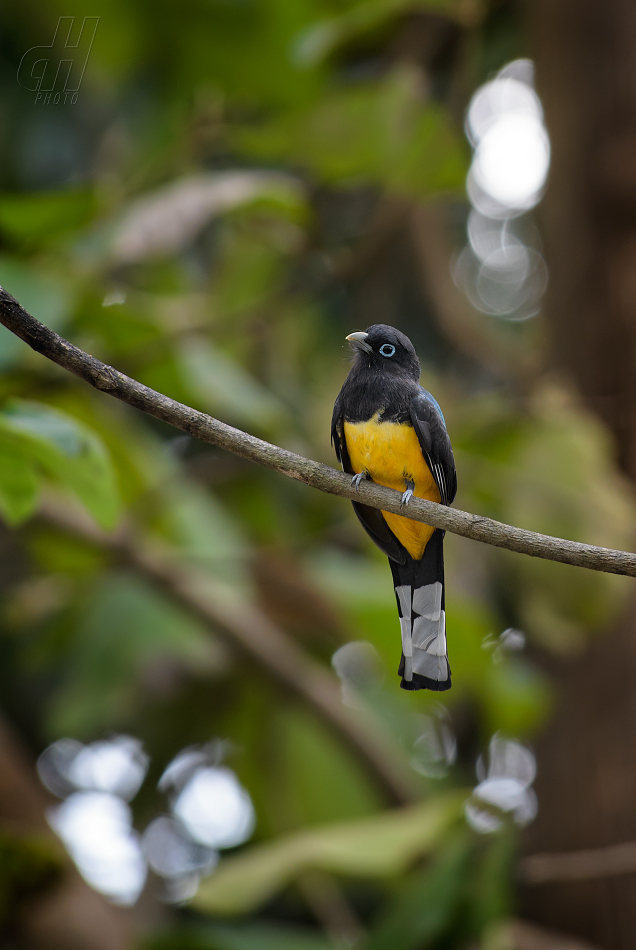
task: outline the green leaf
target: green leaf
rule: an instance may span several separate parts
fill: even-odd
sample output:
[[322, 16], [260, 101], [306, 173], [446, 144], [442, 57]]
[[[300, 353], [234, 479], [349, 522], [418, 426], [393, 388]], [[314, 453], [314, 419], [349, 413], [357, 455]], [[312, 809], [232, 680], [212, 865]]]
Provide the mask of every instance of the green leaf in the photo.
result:
[[380, 878], [394, 875], [402, 871], [417, 857], [430, 851], [452, 824], [458, 820], [466, 793], [453, 792], [417, 806], [379, 814], [369, 818], [329, 825], [285, 837], [272, 843], [260, 845], [223, 861], [215, 874], [203, 883], [194, 901], [194, 906], [205, 913], [240, 914], [254, 910], [306, 869], [316, 868], [335, 873], [359, 877]]
[[423, 950], [428, 947], [447, 930], [454, 920], [466, 882], [468, 869], [474, 846], [472, 836], [463, 828], [445, 846], [429, 867], [414, 874], [406, 884], [402, 885], [364, 946], [364, 950]]
[[427, 198], [434, 194], [460, 191], [464, 186], [468, 168], [467, 149], [457, 134], [443, 108], [435, 104], [428, 104], [417, 116], [413, 122], [409, 141], [405, 143], [395, 161], [387, 170], [386, 179], [389, 186], [393, 191]]
[[215, 305], [226, 317], [234, 318], [262, 306], [280, 290], [284, 272], [283, 268], [284, 258], [271, 233], [254, 233], [256, 228], [248, 229], [246, 218], [241, 222], [237, 220], [234, 228], [226, 227], [222, 249], [222, 255], [214, 283]]
[[506, 735], [519, 736], [531, 735], [547, 718], [553, 701], [553, 691], [549, 681], [541, 671], [522, 658], [506, 658], [498, 663], [491, 661], [484, 675], [479, 691], [483, 706], [484, 721], [490, 733], [501, 731]]
[[[129, 208], [111, 236], [113, 254], [120, 264], [171, 255], [190, 244], [206, 225], [219, 216], [269, 210], [278, 215], [299, 220], [306, 215], [304, 190], [300, 181], [287, 175], [256, 170], [237, 170], [224, 172], [186, 177], [140, 199]], [[267, 255], [262, 254], [266, 268], [268, 264]]]
[[481, 934], [495, 921], [511, 917], [514, 907], [514, 862], [518, 841], [518, 833], [511, 822], [505, 822], [500, 832], [485, 841], [474, 865], [470, 889], [470, 908], [472, 929], [476, 936]]
[[96, 204], [93, 192], [83, 188], [79, 189], [58, 190], [17, 195], [11, 194], [0, 195], [0, 229], [19, 242], [37, 243], [52, 236], [81, 226], [89, 221], [95, 212]]
[[238, 423], [267, 427], [277, 424], [285, 417], [285, 409], [277, 398], [236, 362], [208, 341], [200, 338], [188, 338], [179, 345], [178, 363], [183, 383], [206, 409]]
[[287, 819], [286, 823], [280, 826], [280, 831], [298, 827], [299, 819], [304, 824], [315, 824], [350, 819], [377, 812], [380, 802], [365, 772], [329, 731], [314, 717], [301, 708], [284, 708], [278, 718], [276, 740], [285, 758], [285, 795], [281, 810]]
[[208, 674], [223, 664], [223, 655], [207, 631], [150, 587], [130, 575], [115, 573], [106, 576], [92, 591], [80, 615], [65, 666], [65, 677], [52, 703], [50, 714], [51, 730], [58, 735], [86, 736], [106, 725], [115, 727], [140, 700], [139, 672], [154, 662], [169, 660], [195, 672]]
[[402, 15], [419, 10], [443, 14], [449, 17], [456, 16], [462, 11], [458, 0], [391, 0], [373, 0], [355, 6], [340, 16], [314, 24], [301, 34], [294, 44], [293, 51], [294, 58], [300, 65], [309, 66], [315, 65], [333, 53], [337, 48], [366, 34], [375, 33], [389, 25], [391, 21]]
[[248, 571], [245, 562], [249, 548], [240, 523], [212, 492], [204, 489], [195, 483], [181, 479], [175, 480], [162, 492], [166, 505], [161, 525], [171, 542], [177, 545], [186, 557], [230, 584], [237, 585], [247, 594]]
[[22, 455], [0, 444], [0, 514], [9, 525], [14, 526], [27, 519], [33, 512], [37, 504], [39, 489], [39, 482], [34, 465]]
[[13, 400], [0, 415], [0, 449], [18, 455], [35, 464], [49, 476], [76, 494], [90, 513], [100, 525], [107, 528], [113, 526], [120, 512], [120, 503], [115, 477], [110, 458], [101, 440], [89, 429], [73, 418], [44, 404], [18, 400]]
[[327, 183], [373, 182], [380, 183], [395, 191], [425, 197], [448, 191], [463, 190], [468, 163], [468, 148], [442, 106], [430, 102], [422, 104], [419, 76], [410, 67], [401, 67], [379, 82], [343, 86], [323, 97], [313, 109], [286, 116], [240, 132], [238, 142], [259, 157], [298, 161]]
[[[60, 280], [24, 263], [2, 256], [0, 260], [0, 285], [15, 297], [26, 310], [50, 328], [60, 331], [66, 322], [72, 306], [72, 296], [67, 285]], [[31, 352], [29, 346], [5, 327], [0, 325], [0, 371], [13, 365]]]

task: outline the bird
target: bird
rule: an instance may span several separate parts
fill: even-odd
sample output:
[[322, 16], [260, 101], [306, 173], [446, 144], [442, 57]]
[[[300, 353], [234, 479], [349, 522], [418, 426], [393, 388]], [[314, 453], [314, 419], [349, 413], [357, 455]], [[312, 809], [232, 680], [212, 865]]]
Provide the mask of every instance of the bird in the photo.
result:
[[[364, 478], [403, 492], [401, 506], [406, 509], [413, 495], [450, 506], [456, 496], [457, 480], [453, 452], [442, 410], [433, 396], [419, 384], [421, 365], [410, 339], [397, 328], [377, 323], [366, 330], [350, 333], [346, 338], [352, 348], [352, 366], [335, 402], [331, 430], [332, 443], [343, 470], [351, 475], [356, 491]], [[389, 558], [400, 621], [402, 655], [398, 670], [402, 689], [443, 691], [452, 687], [446, 640], [443, 544], [444, 532], [402, 515], [387, 512], [353, 501], [354, 512], [370, 537]]]

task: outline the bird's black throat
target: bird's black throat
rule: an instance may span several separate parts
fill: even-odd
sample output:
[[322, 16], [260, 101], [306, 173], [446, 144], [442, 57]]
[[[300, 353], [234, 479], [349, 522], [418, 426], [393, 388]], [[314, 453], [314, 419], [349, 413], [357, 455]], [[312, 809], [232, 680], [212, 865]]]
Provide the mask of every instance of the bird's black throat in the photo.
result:
[[341, 390], [342, 405], [344, 418], [347, 422], [356, 423], [368, 421], [380, 411], [381, 421], [410, 423], [409, 406], [411, 401], [419, 390], [419, 384], [407, 375], [392, 373], [380, 373], [377, 369], [362, 365], [362, 360], [353, 366]]

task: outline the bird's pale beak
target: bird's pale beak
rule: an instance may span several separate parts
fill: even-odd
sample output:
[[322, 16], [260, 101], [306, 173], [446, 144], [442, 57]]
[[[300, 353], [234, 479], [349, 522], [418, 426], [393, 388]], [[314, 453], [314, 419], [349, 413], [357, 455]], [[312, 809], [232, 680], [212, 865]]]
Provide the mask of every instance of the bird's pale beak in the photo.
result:
[[372, 349], [366, 341], [369, 333], [362, 331], [356, 331], [346, 336], [346, 340], [351, 343], [354, 347], [358, 348], [368, 353], [372, 353]]

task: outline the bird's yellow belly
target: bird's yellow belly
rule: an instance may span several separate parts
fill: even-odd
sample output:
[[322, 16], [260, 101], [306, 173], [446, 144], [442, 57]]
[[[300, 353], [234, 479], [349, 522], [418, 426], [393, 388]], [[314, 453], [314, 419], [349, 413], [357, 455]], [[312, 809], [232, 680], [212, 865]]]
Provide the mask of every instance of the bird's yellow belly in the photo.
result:
[[[415, 431], [412, 425], [379, 421], [379, 413], [364, 423], [344, 423], [344, 433], [350, 461], [355, 473], [367, 472], [375, 482], [402, 492], [406, 489], [406, 481], [414, 482], [414, 495], [439, 503], [441, 499], [437, 486], [425, 460]], [[434, 528], [406, 517], [382, 511], [383, 516], [390, 529], [415, 560], [421, 559]]]

